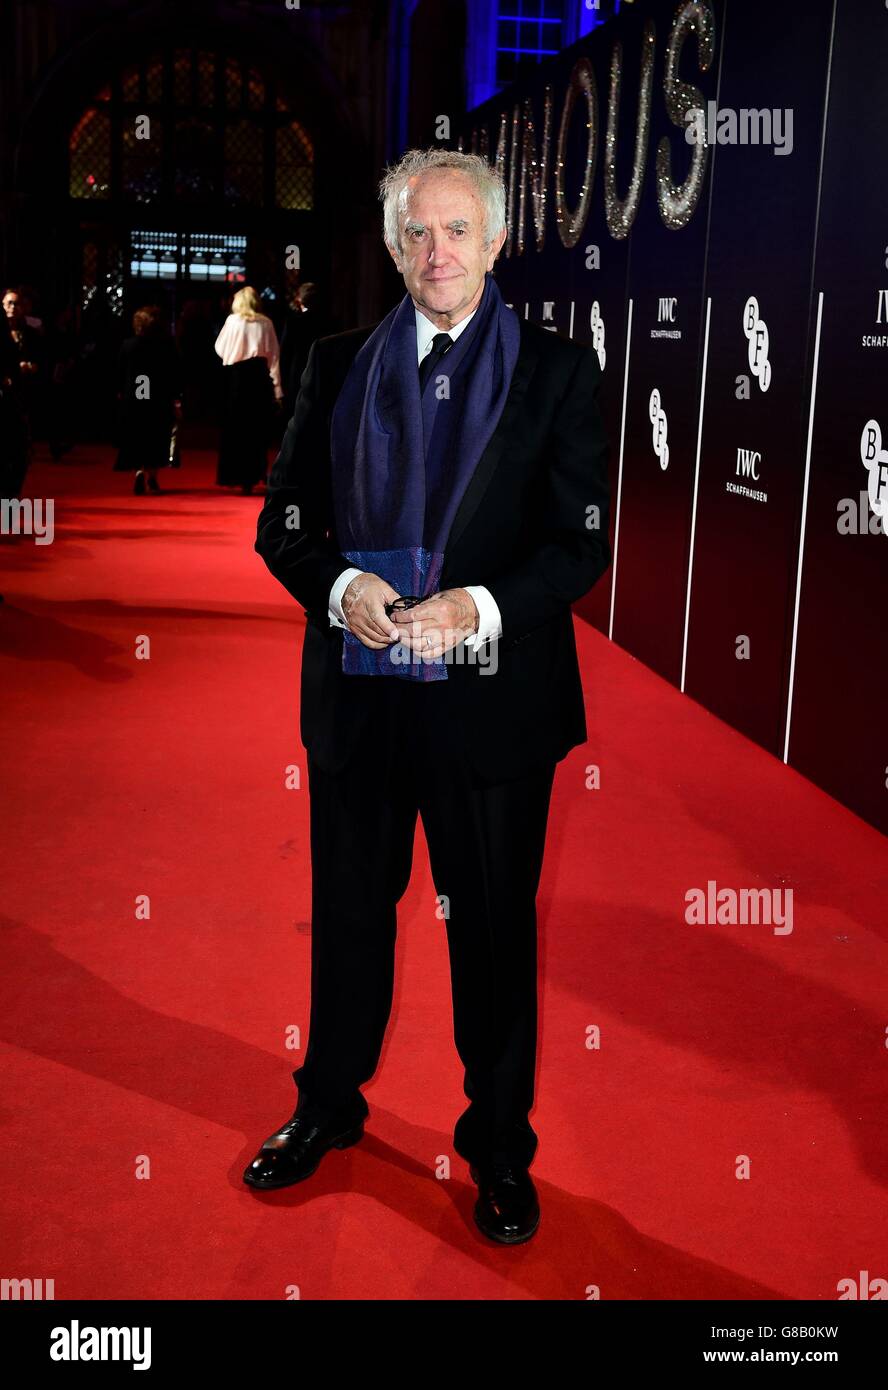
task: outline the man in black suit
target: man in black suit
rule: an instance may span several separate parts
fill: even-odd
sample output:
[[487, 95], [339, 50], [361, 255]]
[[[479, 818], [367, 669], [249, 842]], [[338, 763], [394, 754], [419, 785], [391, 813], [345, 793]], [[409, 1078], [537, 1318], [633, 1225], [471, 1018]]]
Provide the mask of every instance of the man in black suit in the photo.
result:
[[295, 306], [288, 310], [281, 335], [280, 356], [280, 368], [287, 420], [292, 417], [301, 380], [312, 343], [318, 338], [332, 335], [340, 326], [328, 309], [326, 298], [317, 284], [308, 281], [297, 289]]
[[[530, 1239], [540, 1219], [537, 1194], [528, 1170], [538, 1143], [528, 1117], [534, 1098], [537, 1020], [536, 902], [554, 767], [587, 733], [570, 604], [587, 592], [609, 565], [607, 447], [598, 401], [601, 374], [596, 352], [518, 318], [502, 301], [491, 272], [506, 236], [504, 188], [499, 174], [477, 155], [411, 150], [383, 179], [385, 239], [408, 293], [382, 324], [320, 340], [313, 347], [258, 524], [256, 550], [306, 613], [301, 692], [301, 735], [307, 754], [311, 807], [312, 891], [312, 1002], [306, 1063], [294, 1073], [300, 1099], [292, 1119], [266, 1141], [243, 1176], [253, 1187], [278, 1187], [310, 1176], [328, 1149], [358, 1142], [370, 1109], [360, 1090], [376, 1069], [391, 1008], [397, 905], [409, 881], [416, 816], [422, 817], [450, 957], [455, 1035], [469, 1106], [456, 1123], [453, 1142], [479, 1188], [474, 1220], [490, 1238], [508, 1244]], [[423, 599], [400, 612], [396, 599]]]

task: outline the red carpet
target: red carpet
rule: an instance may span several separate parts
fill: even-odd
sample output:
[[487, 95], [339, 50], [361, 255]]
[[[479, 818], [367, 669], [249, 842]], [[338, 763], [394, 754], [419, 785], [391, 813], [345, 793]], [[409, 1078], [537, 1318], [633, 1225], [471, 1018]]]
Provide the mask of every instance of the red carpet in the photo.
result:
[[[302, 615], [251, 549], [259, 502], [213, 489], [211, 456], [190, 455], [161, 498], [134, 498], [106, 452], [80, 450], [69, 464], [33, 466], [28, 492], [55, 498], [56, 542], [44, 547], [23, 536], [0, 541], [2, 727], [6, 781], [2, 998], [4, 1277], [55, 1279], [55, 1298], [222, 1299], [305, 1299], [585, 1299], [594, 1285], [603, 1299], [836, 1298], [839, 1280], [888, 1275], [886, 841], [875, 830], [674, 689], [580, 621], [591, 742], [560, 765], [540, 900], [542, 1018], [534, 1170], [543, 1210], [539, 1234], [514, 1250], [490, 1245], [470, 1220], [475, 1190], [450, 1141], [464, 1101], [451, 1030], [447, 953], [420, 834], [413, 883], [401, 907], [396, 1005], [380, 1070], [366, 1092], [372, 1115], [359, 1147], [330, 1154], [310, 1181], [262, 1196], [241, 1184], [245, 1163], [295, 1106], [288, 1028], [307, 1036], [309, 987], [307, 795], [296, 713]], [[765, 925], [687, 925], [684, 894], [712, 879], [721, 887], [794, 889], [794, 931], [781, 937]], [[303, 790], [285, 789], [286, 766], [302, 767]], [[586, 764], [601, 765], [601, 790], [585, 789]], [[141, 894], [150, 895], [150, 921], [134, 915]], [[589, 1027], [601, 1028], [600, 1050], [585, 1047]], [[150, 660], [135, 659], [139, 637], [150, 638]], [[734, 1176], [747, 1155], [750, 1179]]]

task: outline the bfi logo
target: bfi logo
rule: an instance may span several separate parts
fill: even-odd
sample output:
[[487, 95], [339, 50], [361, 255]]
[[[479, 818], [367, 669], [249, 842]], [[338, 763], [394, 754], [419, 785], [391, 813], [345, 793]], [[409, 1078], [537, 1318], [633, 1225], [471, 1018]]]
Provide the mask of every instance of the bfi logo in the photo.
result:
[[861, 461], [868, 473], [868, 487], [869, 503], [873, 513], [882, 519], [883, 523], [888, 523], [888, 450], [883, 448], [883, 439], [879, 422], [871, 418], [864, 426], [860, 441], [860, 453]]
[[598, 355], [600, 369], [604, 371], [606, 364], [605, 325], [601, 314], [599, 302], [595, 300], [591, 306], [590, 317], [590, 324], [592, 335], [592, 345]]
[[665, 411], [662, 406], [659, 389], [655, 388], [651, 391], [649, 402], [649, 416], [652, 426], [652, 440], [654, 452], [660, 463], [661, 469], [665, 471], [668, 467], [669, 457], [669, 448], [667, 440], [668, 430], [668, 423]]
[[660, 297], [658, 309], [658, 322], [661, 323], [667, 322], [671, 324], [675, 322], [675, 317], [677, 301], [677, 297]]
[[761, 452], [737, 447], [736, 475], [751, 478], [755, 481], [759, 481], [758, 465], [761, 461]]
[[768, 357], [769, 345], [769, 334], [766, 322], [760, 317], [758, 301], [755, 296], [749, 296], [743, 311], [743, 331], [748, 343], [748, 360], [750, 371], [757, 380], [762, 391], [767, 392], [771, 381], [771, 365]]

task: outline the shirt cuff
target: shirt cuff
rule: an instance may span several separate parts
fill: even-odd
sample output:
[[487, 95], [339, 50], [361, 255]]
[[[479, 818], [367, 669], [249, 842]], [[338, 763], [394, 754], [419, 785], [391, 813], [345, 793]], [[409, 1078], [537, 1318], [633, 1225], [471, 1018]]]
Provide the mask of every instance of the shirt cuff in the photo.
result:
[[476, 651], [487, 641], [502, 636], [501, 616], [499, 608], [491, 593], [486, 587], [478, 585], [464, 585], [465, 590], [473, 598], [479, 614], [478, 632], [466, 639], [466, 645], [471, 645], [472, 650]]
[[331, 625], [347, 628], [347, 623], [341, 607], [341, 599], [350, 582], [362, 572], [359, 568], [351, 567], [342, 572], [338, 577], [331, 588], [328, 604], [328, 614]]

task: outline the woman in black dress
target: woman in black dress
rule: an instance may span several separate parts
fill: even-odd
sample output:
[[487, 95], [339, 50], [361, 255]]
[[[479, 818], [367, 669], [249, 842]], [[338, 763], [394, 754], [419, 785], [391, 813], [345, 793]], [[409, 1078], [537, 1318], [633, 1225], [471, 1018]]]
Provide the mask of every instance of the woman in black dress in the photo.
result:
[[156, 472], [163, 466], [178, 466], [173, 429], [180, 411], [182, 383], [179, 359], [174, 345], [164, 326], [160, 309], [156, 306], [146, 306], [136, 311], [133, 318], [134, 337], [125, 340], [121, 347], [119, 365], [119, 450], [114, 470], [135, 472], [134, 493], [142, 495], [147, 492], [160, 493]]
[[250, 494], [255, 483], [265, 479], [268, 466], [268, 449], [275, 418], [275, 402], [282, 399], [278, 341], [272, 321], [261, 312], [261, 302], [253, 287], [246, 286], [235, 294], [231, 312], [216, 340], [215, 349], [222, 360], [223, 416], [218, 462], [217, 483], [221, 486], [239, 486], [244, 494]]

